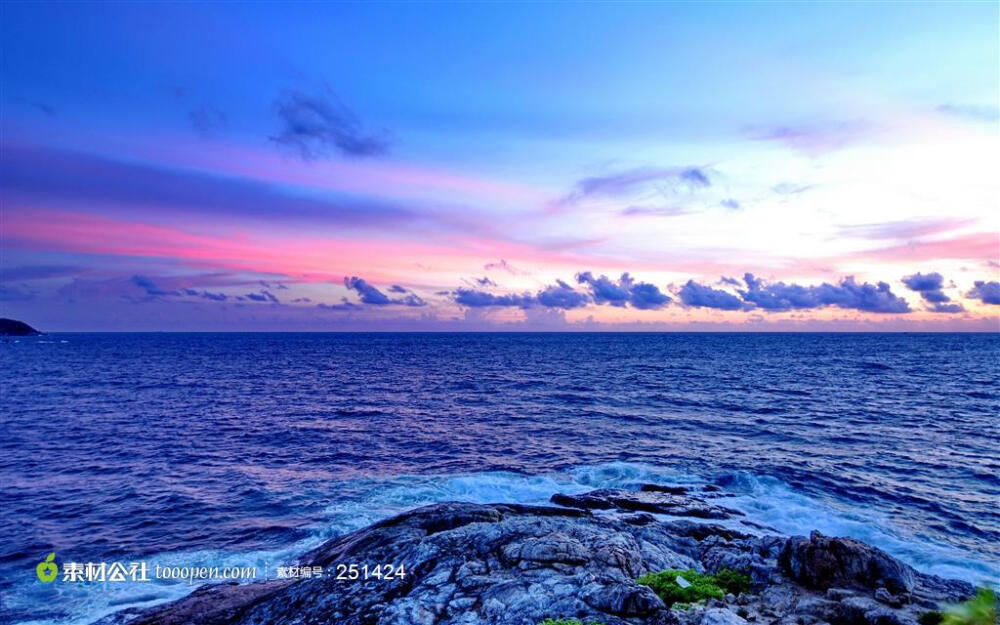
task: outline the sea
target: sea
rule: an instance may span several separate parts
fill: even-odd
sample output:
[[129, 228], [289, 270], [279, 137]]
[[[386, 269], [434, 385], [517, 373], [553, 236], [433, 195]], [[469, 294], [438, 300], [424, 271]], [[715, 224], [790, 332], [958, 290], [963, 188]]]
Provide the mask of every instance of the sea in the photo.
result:
[[581, 492], [600, 487], [635, 488], [642, 483], [715, 484], [748, 519], [781, 533], [846, 535], [872, 543], [924, 572], [996, 586], [1000, 574], [1000, 334], [575, 334], [57, 333], [0, 343], [0, 622], [84, 624], [123, 608], [150, 606], [183, 596], [198, 586], [183, 580], [42, 583], [35, 567], [53, 552], [57, 564], [143, 561], [171, 566], [256, 566], [273, 578], [277, 567], [325, 540], [413, 507], [440, 501], [545, 503], [554, 492]]

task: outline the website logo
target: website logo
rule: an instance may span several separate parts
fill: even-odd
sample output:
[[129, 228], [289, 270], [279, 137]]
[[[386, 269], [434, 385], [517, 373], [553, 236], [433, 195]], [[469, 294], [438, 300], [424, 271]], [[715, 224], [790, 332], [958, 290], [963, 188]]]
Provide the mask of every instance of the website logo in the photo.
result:
[[55, 555], [54, 552], [49, 554], [47, 558], [36, 566], [36, 573], [38, 580], [44, 583], [48, 583], [54, 581], [58, 575], [58, 564], [54, 562]]

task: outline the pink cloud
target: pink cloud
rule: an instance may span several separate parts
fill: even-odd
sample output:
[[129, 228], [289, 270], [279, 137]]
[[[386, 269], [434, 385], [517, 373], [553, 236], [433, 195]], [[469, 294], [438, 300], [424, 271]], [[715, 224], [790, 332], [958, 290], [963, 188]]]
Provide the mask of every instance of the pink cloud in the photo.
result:
[[855, 253], [844, 257], [845, 260], [905, 261], [922, 261], [942, 259], [993, 259], [1000, 256], [1000, 237], [995, 233], [972, 233], [950, 239], [935, 241], [916, 241]]
[[405, 272], [417, 262], [429, 263], [434, 266], [452, 268], [481, 266], [485, 258], [514, 257], [526, 262], [562, 265], [574, 268], [586, 263], [587, 259], [567, 251], [545, 251], [521, 244], [480, 237], [453, 238], [439, 243], [392, 239], [388, 236], [367, 238], [293, 234], [229, 229], [222, 232], [204, 233], [176, 227], [143, 223], [83, 213], [19, 207], [6, 218], [3, 234], [6, 245], [20, 248], [92, 254], [160, 258], [201, 269], [256, 272], [283, 275], [300, 282], [340, 281], [344, 275], [362, 272], [374, 281], [411, 278]]

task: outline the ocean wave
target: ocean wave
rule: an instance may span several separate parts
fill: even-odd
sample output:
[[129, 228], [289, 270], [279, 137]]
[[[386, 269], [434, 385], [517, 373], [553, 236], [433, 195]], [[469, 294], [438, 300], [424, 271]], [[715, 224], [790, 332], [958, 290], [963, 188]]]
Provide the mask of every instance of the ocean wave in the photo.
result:
[[952, 546], [937, 544], [927, 537], [912, 534], [905, 528], [896, 526], [888, 516], [832, 496], [829, 501], [819, 501], [780, 479], [747, 471], [730, 471], [701, 475], [670, 467], [624, 462], [589, 465], [541, 475], [524, 475], [506, 472], [467, 473], [435, 476], [406, 476], [355, 484], [358, 493], [352, 500], [333, 503], [325, 510], [329, 517], [323, 532], [331, 536], [354, 530], [387, 517], [415, 507], [446, 501], [465, 501], [477, 503], [513, 502], [527, 504], [546, 504], [555, 492], [574, 494], [598, 488], [636, 488], [645, 483], [665, 483], [694, 486], [710, 483], [720, 486], [726, 496], [726, 506], [741, 510], [751, 522], [772, 528], [783, 535], [806, 535], [814, 529], [831, 536], [849, 536], [879, 547], [923, 572], [978, 583], [996, 583], [1000, 563]]

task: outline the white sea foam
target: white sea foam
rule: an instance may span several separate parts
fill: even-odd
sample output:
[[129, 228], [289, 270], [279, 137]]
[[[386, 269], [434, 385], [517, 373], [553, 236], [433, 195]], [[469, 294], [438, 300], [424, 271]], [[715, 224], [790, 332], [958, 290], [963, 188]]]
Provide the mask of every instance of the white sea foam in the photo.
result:
[[774, 478], [757, 476], [747, 472], [741, 472], [730, 489], [736, 496], [727, 500], [727, 504], [746, 513], [750, 519], [774, 528], [782, 534], [805, 535], [815, 529], [829, 536], [849, 536], [878, 547], [923, 572], [950, 578], [962, 579], [974, 583], [985, 583], [996, 585], [1000, 571], [1000, 563], [977, 559], [978, 554], [967, 553], [953, 547], [936, 544], [910, 534], [902, 528], [895, 526], [887, 516], [869, 508], [852, 507], [844, 503], [837, 505], [818, 502]]
[[[353, 530], [413, 507], [444, 501], [464, 501], [478, 503], [509, 502], [544, 505], [555, 492], [574, 494], [601, 487], [632, 487], [648, 482], [697, 485], [706, 483], [711, 477], [687, 473], [668, 467], [617, 462], [573, 469], [564, 472], [535, 476], [498, 472], [436, 476], [407, 476], [371, 484], [370, 488], [359, 500], [334, 503], [328, 508], [329, 522], [325, 530], [330, 536]], [[814, 529], [831, 536], [850, 536], [879, 547], [923, 572], [978, 583], [996, 584], [1000, 565], [954, 547], [936, 544], [910, 534], [873, 509], [818, 501], [773, 478], [740, 471], [727, 480], [725, 505], [743, 511], [749, 520], [788, 535], [806, 535]], [[754, 531], [736, 521], [723, 523]]]

